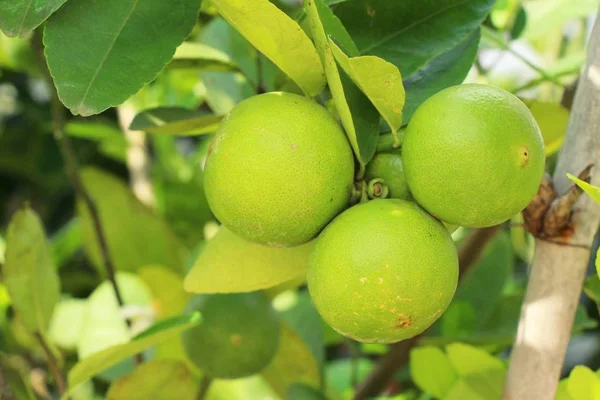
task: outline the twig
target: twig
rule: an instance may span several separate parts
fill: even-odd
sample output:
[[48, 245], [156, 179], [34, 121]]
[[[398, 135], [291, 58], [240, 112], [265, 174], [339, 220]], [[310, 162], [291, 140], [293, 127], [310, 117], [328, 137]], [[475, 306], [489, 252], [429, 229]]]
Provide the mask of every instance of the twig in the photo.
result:
[[61, 397], [64, 396], [66, 389], [66, 382], [64, 377], [60, 369], [56, 358], [46, 342], [44, 337], [37, 331], [34, 335], [41, 346], [46, 356], [48, 366], [54, 378], [59, 393]]
[[124, 133], [127, 143], [127, 164], [130, 176], [130, 185], [135, 196], [144, 204], [151, 208], [155, 207], [155, 199], [153, 187], [150, 177], [150, 166], [147, 148], [146, 134], [141, 131], [133, 131], [129, 127], [135, 116], [135, 109], [131, 104], [125, 103], [117, 108], [117, 113], [119, 122], [121, 129]]
[[[100, 218], [98, 209], [93, 199], [87, 190], [79, 174], [79, 167], [76, 155], [71, 139], [64, 131], [65, 119], [64, 115], [65, 109], [61, 102], [46, 63], [43, 47], [42, 37], [39, 31], [36, 31], [32, 39], [32, 43], [35, 55], [43, 72], [49, 87], [52, 92], [51, 97], [51, 112], [53, 127], [54, 138], [57, 143], [65, 165], [65, 170], [68, 177], [72, 184], [76, 194], [83, 202], [87, 208], [92, 220], [95, 233], [98, 240], [102, 262], [104, 266], [109, 280], [113, 287], [116, 298], [120, 308], [124, 307], [124, 302], [116, 278], [116, 270], [110, 256], [107, 239]], [[143, 357], [139, 354], [136, 358], [136, 363], [140, 363]], [[127, 318], [125, 320], [128, 326], [131, 327], [131, 320]]]
[[[360, 385], [357, 390], [354, 400], [365, 400], [377, 395], [382, 392], [385, 387], [395, 374], [397, 370], [408, 362], [411, 349], [426, 335], [427, 331], [415, 337], [392, 345], [390, 351], [381, 358], [376, 366], [369, 376]], [[460, 277], [463, 277], [470, 267], [478, 260], [486, 246], [493, 238], [499, 230], [500, 225], [497, 226], [473, 230], [465, 239], [459, 251], [459, 265]]]
[[[572, 224], [573, 228], [568, 237], [564, 237], [563, 244], [577, 244], [577, 246], [561, 245], [544, 240], [536, 239], [536, 249], [515, 341], [511, 356], [503, 398], [507, 400], [527, 399], [546, 400], [554, 399], [570, 336], [573, 322], [590, 256], [590, 249], [584, 246], [591, 244], [600, 222], [600, 208], [587, 196], [581, 196], [575, 204], [576, 210], [573, 214]], [[564, 145], [559, 156], [553, 182], [558, 193], [565, 193], [571, 185], [565, 173], [577, 173], [598, 160], [600, 152], [600, 115], [597, 111], [600, 107], [600, 10], [589, 42], [587, 62], [580, 76], [580, 81], [574, 100]], [[600, 184], [600, 174], [594, 169], [591, 173], [591, 183], [596, 185]]]
[[196, 397], [196, 400], [204, 400], [209, 390], [213, 380], [210, 376], [205, 374], [202, 378]]

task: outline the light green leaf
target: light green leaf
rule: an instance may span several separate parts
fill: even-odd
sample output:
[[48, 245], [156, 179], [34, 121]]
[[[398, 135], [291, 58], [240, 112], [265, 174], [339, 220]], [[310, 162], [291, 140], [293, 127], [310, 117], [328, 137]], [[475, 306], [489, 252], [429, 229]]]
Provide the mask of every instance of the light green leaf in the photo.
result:
[[[96, 203], [101, 221], [108, 243], [109, 252], [117, 270], [134, 271], [145, 265], [162, 265], [178, 272], [182, 272], [187, 254], [187, 250], [180, 242], [166, 222], [138, 201], [125, 183], [113, 176], [94, 168], [84, 168], [81, 173], [82, 179], [89, 193]], [[84, 249], [101, 274], [105, 274], [100, 251], [90, 215], [85, 204], [78, 200], [77, 209], [81, 221]]]
[[402, 125], [402, 112], [405, 101], [405, 93], [400, 72], [396, 66], [376, 56], [362, 56], [349, 58], [335, 43], [332, 39], [328, 40], [337, 63], [370, 100], [391, 128], [393, 132], [397, 132]]
[[229, 55], [219, 49], [201, 43], [187, 42], [183, 42], [176, 50], [173, 59], [169, 65], [170, 68], [189, 68], [200, 69], [206, 71], [234, 71], [237, 69], [233, 61]]
[[216, 235], [206, 244], [184, 282], [185, 291], [197, 293], [223, 293], [246, 292], [268, 288], [306, 275], [308, 267], [308, 258], [312, 243], [290, 248], [273, 248], [249, 242], [239, 237], [226, 228], [222, 226]]
[[15, 312], [29, 331], [45, 335], [54, 309], [59, 299], [61, 290], [59, 277], [48, 247], [43, 226], [38, 216], [33, 210], [27, 206], [14, 214], [7, 229], [5, 262], [2, 269], [4, 281], [10, 295]]
[[186, 304], [191, 296], [183, 290], [183, 280], [181, 276], [166, 268], [161, 266], [146, 266], [138, 270], [138, 274], [143, 281], [148, 285], [153, 296], [153, 305], [159, 318], [165, 318], [177, 315], [184, 311]]
[[535, 100], [525, 100], [525, 104], [528, 106], [539, 126], [544, 139], [546, 156], [552, 155], [559, 150], [564, 140], [569, 119], [569, 111], [557, 103], [544, 102]]
[[[122, 314], [112, 285], [109, 281], [105, 281], [94, 290], [88, 299], [84, 316], [81, 322], [82, 326], [78, 337], [77, 350], [80, 359], [84, 359], [90, 355], [115, 345], [128, 342], [131, 337], [130, 331]], [[135, 274], [119, 272], [116, 278], [125, 306], [149, 307], [152, 301], [152, 295], [146, 284]], [[133, 326], [137, 325], [138, 319], [132, 318]]]
[[144, 131], [149, 133], [175, 135], [184, 135], [189, 136], [205, 134], [214, 132], [218, 127], [223, 116], [212, 115], [202, 111], [195, 111], [182, 108], [170, 107], [161, 107], [159, 108], [145, 110], [136, 115], [129, 128], [135, 130]]
[[567, 388], [569, 394], [573, 399], [580, 400], [600, 400], [600, 379], [595, 372], [585, 366], [575, 366], [571, 372], [568, 379]]
[[62, 6], [66, 0], [11, 0], [0, 2], [0, 28], [7, 36], [12, 37], [18, 36], [23, 38], [45, 21], [48, 17]]
[[298, 24], [267, 0], [213, 0], [212, 2], [222, 16], [231, 24], [250, 42], [293, 80], [309, 95], [314, 96], [320, 93], [325, 84], [325, 78], [322, 66], [313, 44]]
[[112, 400], [145, 400], [149, 399], [164, 400], [180, 400], [193, 399], [196, 393], [198, 385], [194, 377], [184, 363], [176, 361], [166, 361], [153, 361], [143, 364], [137, 368], [131, 373], [121, 378], [111, 385], [107, 394], [107, 399]]
[[568, 178], [572, 181], [578, 186], [593, 199], [596, 203], [600, 204], [600, 188], [593, 186], [586, 182], [579, 179], [571, 174], [567, 174]]
[[333, 97], [334, 103], [344, 128], [357, 159], [365, 166], [375, 154], [379, 132], [379, 113], [369, 100], [352, 81], [344, 71], [338, 69], [329, 41], [328, 36], [332, 36], [334, 32], [330, 26], [335, 18], [329, 7], [324, 4], [322, 0], [307, 0], [304, 4], [312, 34], [327, 77], [327, 82]]
[[562, 25], [573, 19], [583, 18], [588, 16], [596, 10], [600, 4], [599, 0], [579, 0], [575, 1], [565, 0], [547, 0], [543, 2], [529, 1], [523, 3], [528, 16], [528, 21], [524, 36], [530, 40], [542, 37], [553, 30], [561, 28]]
[[446, 346], [446, 351], [451, 362], [459, 376], [466, 376], [481, 373], [487, 370], [504, 370], [504, 366], [501, 360], [478, 348], [460, 343], [454, 343]]
[[196, 23], [201, 0], [178, 0], [174, 1], [152, 0], [78, 0], [68, 2], [49, 19], [45, 29], [44, 40], [47, 62], [61, 101], [75, 114], [86, 116], [99, 113], [126, 100], [145, 84], [153, 80], [172, 58], [176, 49], [184, 40]]
[[63, 349], [72, 351], [75, 350], [82, 330], [83, 323], [87, 308], [87, 304], [85, 300], [74, 298], [62, 299], [57, 305], [49, 326], [48, 337], [54, 344]]
[[[195, 313], [185, 317], [177, 317], [171, 320], [167, 320], [152, 327], [153, 334], [141, 336], [128, 343], [117, 345], [96, 353], [78, 362], [70, 371], [68, 375], [69, 388], [73, 388], [114, 365], [170, 338], [178, 335], [201, 322], [201, 317], [199, 313]], [[165, 329], [161, 329], [164, 325]]]
[[447, 355], [439, 348], [426, 346], [413, 349], [410, 353], [410, 367], [411, 377], [418, 387], [437, 398], [444, 398], [451, 388], [455, 385], [459, 378], [454, 368]]

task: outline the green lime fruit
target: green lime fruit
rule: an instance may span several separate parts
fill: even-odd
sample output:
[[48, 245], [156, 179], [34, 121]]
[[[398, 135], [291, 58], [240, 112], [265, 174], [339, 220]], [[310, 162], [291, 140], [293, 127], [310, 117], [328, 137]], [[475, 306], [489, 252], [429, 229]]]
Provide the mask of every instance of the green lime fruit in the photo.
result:
[[365, 179], [368, 181], [379, 178], [383, 180], [389, 191], [389, 197], [408, 200], [412, 200], [409, 188], [405, 178], [401, 155], [398, 153], [379, 153], [367, 164], [365, 172]]
[[200, 311], [203, 322], [181, 334], [183, 346], [188, 357], [194, 364], [213, 378], [234, 379], [255, 374], [265, 368], [274, 357], [279, 345], [280, 327], [277, 315], [266, 296], [256, 292], [246, 293], [199, 295], [192, 298], [187, 308], [188, 312]]
[[212, 141], [206, 163], [204, 181], [207, 199], [212, 210], [218, 219], [233, 232], [248, 240], [274, 247], [296, 246], [310, 241], [340, 212], [347, 207], [353, 188], [354, 163], [351, 149], [341, 128], [325, 109], [309, 99], [289, 93], [269, 93], [250, 98], [237, 105], [225, 119]]
[[537, 124], [529, 110], [517, 97], [501, 89], [479, 84], [469, 84], [450, 87], [441, 91], [428, 99], [417, 109], [405, 132], [402, 148], [405, 175], [412, 194], [419, 204], [437, 218], [448, 223], [469, 227], [487, 227], [503, 222], [524, 209], [536, 194], [544, 171], [545, 156], [543, 140]]
[[341, 334], [361, 342], [372, 343], [391, 343], [410, 338], [424, 331], [444, 312], [451, 300], [456, 289], [458, 276], [458, 261], [455, 246], [450, 235], [444, 226], [414, 203], [398, 199], [377, 199], [350, 208], [330, 223], [317, 239], [309, 260], [308, 286], [315, 306], [325, 321]]

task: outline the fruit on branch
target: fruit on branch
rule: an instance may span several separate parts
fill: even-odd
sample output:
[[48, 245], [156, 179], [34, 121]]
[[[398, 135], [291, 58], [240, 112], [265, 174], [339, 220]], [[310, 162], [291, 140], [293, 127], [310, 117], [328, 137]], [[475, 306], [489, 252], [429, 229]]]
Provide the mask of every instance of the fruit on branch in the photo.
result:
[[401, 155], [399, 153], [385, 152], [376, 154], [366, 167], [365, 174], [365, 179], [368, 181], [379, 178], [383, 180], [388, 188], [389, 192], [389, 197], [410, 200], [412, 199], [404, 174]]

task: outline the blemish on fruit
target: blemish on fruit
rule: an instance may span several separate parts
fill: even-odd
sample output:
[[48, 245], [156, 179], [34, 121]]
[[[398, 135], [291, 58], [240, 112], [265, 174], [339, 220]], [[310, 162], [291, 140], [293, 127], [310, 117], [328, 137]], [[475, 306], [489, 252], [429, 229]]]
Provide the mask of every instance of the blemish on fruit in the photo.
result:
[[397, 323], [396, 323], [395, 327], [400, 328], [404, 328], [408, 327], [412, 325], [413, 321], [411, 316], [407, 316], [401, 313], [398, 317]]
[[378, 282], [379, 284], [383, 284], [384, 281], [383, 278], [379, 277], [381, 278], [378, 278]]
[[298, 148], [297, 147], [297, 145], [295, 144], [291, 144], [291, 148], [294, 149]]
[[519, 151], [519, 157], [520, 165], [522, 168], [526, 166], [528, 163], [530, 158], [530, 154], [527, 148], [523, 147], [521, 147]]
[[367, 278], [365, 277], [361, 277], [360, 279], [360, 283], [365, 284], [367, 282]]
[[237, 334], [233, 334], [235, 335], [231, 335], [230, 338], [231, 343], [235, 345], [240, 345], [242, 341], [242, 339], [241, 335]]

